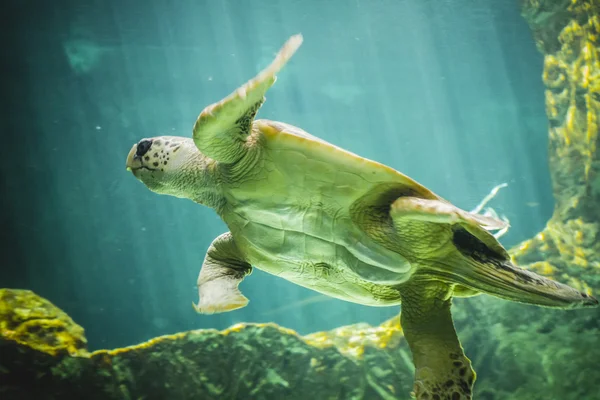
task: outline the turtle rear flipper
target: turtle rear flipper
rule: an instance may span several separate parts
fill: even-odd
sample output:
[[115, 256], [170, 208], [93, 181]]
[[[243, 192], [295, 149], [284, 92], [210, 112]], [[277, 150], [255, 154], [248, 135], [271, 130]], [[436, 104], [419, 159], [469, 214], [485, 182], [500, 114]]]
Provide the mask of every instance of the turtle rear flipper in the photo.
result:
[[472, 390], [475, 379], [475, 373], [471, 367], [471, 362], [465, 355], [455, 330], [451, 314], [451, 301], [452, 291], [448, 285], [441, 282], [429, 281], [416, 281], [401, 288], [402, 298], [401, 325], [406, 339], [412, 353], [415, 370], [414, 394], [417, 400], [445, 399], [458, 400], [467, 400], [472, 398]]
[[485, 292], [492, 295], [512, 301], [556, 308], [577, 308], [598, 306], [598, 300], [592, 296], [562, 283], [547, 278], [517, 266], [512, 263], [509, 257], [500, 257], [492, 252], [480, 241], [467, 230], [458, 226], [453, 228], [453, 243], [461, 255], [455, 258], [450, 258], [448, 263], [442, 262], [439, 268], [434, 265], [435, 274], [473, 289]]
[[554, 281], [513, 265], [507, 252], [492, 234], [480, 225], [483, 221], [477, 217], [443, 201], [410, 197], [406, 196], [398, 199], [391, 204], [390, 212], [396, 232], [402, 232], [408, 224], [418, 221], [441, 224], [450, 227], [451, 243], [443, 243], [437, 253], [423, 254], [427, 261], [419, 273], [459, 284], [465, 287], [517, 302], [560, 308], [598, 307], [598, 301], [593, 297], [564, 284]]

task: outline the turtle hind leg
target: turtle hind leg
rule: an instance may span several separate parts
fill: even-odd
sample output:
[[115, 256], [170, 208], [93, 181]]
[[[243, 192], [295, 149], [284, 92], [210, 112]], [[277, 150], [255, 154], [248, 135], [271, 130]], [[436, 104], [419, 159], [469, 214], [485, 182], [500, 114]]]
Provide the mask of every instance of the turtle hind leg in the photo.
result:
[[199, 302], [193, 305], [196, 311], [203, 314], [209, 314], [230, 311], [241, 308], [247, 305], [248, 299], [239, 291], [238, 286], [247, 274], [251, 274], [252, 266], [246, 262], [235, 244], [230, 233], [225, 233], [214, 240], [208, 250], [198, 278]]
[[402, 305], [401, 318], [401, 323], [404, 334], [412, 353], [415, 370], [414, 394], [417, 400], [468, 400], [472, 398], [472, 390], [475, 379], [475, 373], [471, 367], [471, 362], [465, 355], [456, 333], [453, 323], [450, 309], [451, 305], [451, 288], [442, 282], [424, 281], [412, 283], [401, 288]]

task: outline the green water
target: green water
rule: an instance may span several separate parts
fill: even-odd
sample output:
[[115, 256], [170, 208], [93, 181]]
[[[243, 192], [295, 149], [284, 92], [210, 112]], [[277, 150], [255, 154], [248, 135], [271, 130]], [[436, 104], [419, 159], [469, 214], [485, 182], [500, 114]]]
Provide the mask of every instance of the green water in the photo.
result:
[[538, 233], [551, 213], [553, 204], [546, 158], [547, 130], [541, 75], [542, 61], [516, 1], [357, 0], [353, 1], [151, 1], [99, 1], [7, 2], [15, 22], [2, 38], [4, 100], [1, 157], [3, 267], [0, 271], [0, 287], [29, 288], [54, 302], [85, 328], [90, 349], [124, 346], [164, 334], [196, 328], [225, 328], [237, 322], [275, 322], [304, 334], [362, 321], [376, 324], [398, 313], [398, 308], [370, 308], [330, 299], [256, 270], [240, 287], [251, 302], [245, 309], [212, 316], [197, 315], [190, 305], [197, 300], [196, 277], [209, 244], [227, 228], [214, 212], [190, 201], [152, 194], [125, 170], [125, 158], [132, 144], [141, 138], [166, 134], [188, 136], [199, 111], [222, 98], [266, 66], [289, 35], [303, 33], [304, 43], [271, 90], [258, 117], [288, 122], [334, 144], [402, 171], [462, 208], [471, 209], [497, 184], [508, 182], [492, 205], [512, 221], [513, 227], [501, 241], [508, 247]]

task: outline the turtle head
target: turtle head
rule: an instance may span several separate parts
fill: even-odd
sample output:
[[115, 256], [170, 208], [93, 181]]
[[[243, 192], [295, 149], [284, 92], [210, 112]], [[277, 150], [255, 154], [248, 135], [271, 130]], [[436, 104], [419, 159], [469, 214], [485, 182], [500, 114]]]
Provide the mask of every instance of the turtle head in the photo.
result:
[[211, 205], [207, 200], [215, 189], [210, 183], [208, 172], [211, 161], [198, 150], [191, 138], [171, 136], [161, 136], [152, 138], [146, 138], [133, 145], [127, 157], [126, 166], [129, 171], [149, 189], [155, 193], [190, 199], [202, 204]]

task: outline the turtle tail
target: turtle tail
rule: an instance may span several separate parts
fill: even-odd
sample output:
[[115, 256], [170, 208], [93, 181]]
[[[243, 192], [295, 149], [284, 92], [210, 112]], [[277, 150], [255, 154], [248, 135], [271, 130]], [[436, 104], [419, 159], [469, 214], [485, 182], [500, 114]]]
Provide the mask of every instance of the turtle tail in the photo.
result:
[[574, 308], [595, 307], [599, 304], [596, 298], [567, 285], [547, 278], [514, 265], [510, 260], [500, 260], [496, 259], [480, 260], [464, 257], [462, 262], [445, 265], [441, 270], [436, 268], [436, 275], [443, 275], [447, 280], [455, 282], [472, 289], [512, 301], [548, 307], [569, 309]]

